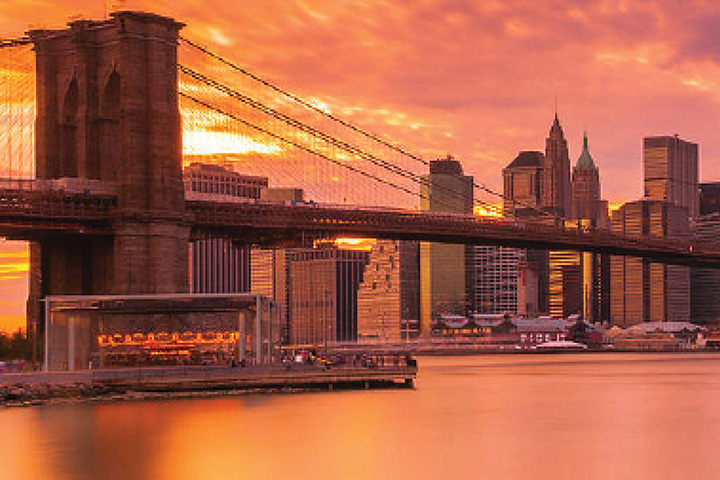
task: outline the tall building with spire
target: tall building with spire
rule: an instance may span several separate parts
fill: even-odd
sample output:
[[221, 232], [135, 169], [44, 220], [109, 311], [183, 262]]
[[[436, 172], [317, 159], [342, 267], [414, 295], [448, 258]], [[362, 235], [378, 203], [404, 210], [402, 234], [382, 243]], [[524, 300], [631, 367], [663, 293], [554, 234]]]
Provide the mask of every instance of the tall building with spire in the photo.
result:
[[[589, 151], [587, 134], [584, 134], [583, 141], [583, 150], [572, 172], [572, 218], [577, 219], [585, 219], [590, 220], [597, 225], [601, 223], [600, 218], [602, 214], [602, 208], [600, 188], [599, 170], [595, 164]], [[605, 218], [608, 212], [605, 212]]]
[[546, 151], [543, 159], [542, 178], [542, 207], [553, 212], [559, 216], [566, 217], [571, 214], [572, 206], [572, 196], [570, 176], [570, 163], [567, 143], [557, 115], [556, 113], [546, 143]]

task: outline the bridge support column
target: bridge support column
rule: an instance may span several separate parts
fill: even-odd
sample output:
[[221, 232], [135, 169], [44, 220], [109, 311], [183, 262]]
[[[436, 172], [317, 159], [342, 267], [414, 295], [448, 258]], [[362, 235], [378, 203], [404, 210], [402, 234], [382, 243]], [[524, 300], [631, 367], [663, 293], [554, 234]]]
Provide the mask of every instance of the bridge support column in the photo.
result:
[[178, 34], [183, 25], [170, 18], [148, 13], [125, 11], [112, 13], [108, 20], [77, 20], [61, 30], [35, 30], [28, 32], [35, 48], [37, 68], [36, 175], [38, 179], [55, 179], [59, 185], [80, 185], [92, 194], [91, 183], [116, 194], [117, 219], [112, 237], [101, 238], [81, 236], [42, 239], [32, 250], [31, 289], [28, 311], [30, 319], [40, 319], [39, 299], [47, 295], [94, 294], [184, 293], [188, 291], [188, 250], [189, 228], [183, 224], [185, 204], [182, 176], [181, 127], [177, 87], [177, 54]]
[[30, 266], [29, 293], [27, 307], [28, 332], [35, 321], [41, 329], [44, 322], [44, 308], [41, 299], [49, 295], [86, 295], [96, 293], [108, 293], [113, 280], [113, 252], [112, 239], [107, 237], [90, 237], [72, 235], [45, 237], [31, 243], [30, 250]]
[[185, 293], [189, 291], [189, 263], [188, 255], [189, 227], [172, 224], [154, 223], [150, 224], [132, 223], [117, 225], [114, 240], [113, 250], [114, 258], [114, 272], [111, 292], [117, 294], [154, 293]]

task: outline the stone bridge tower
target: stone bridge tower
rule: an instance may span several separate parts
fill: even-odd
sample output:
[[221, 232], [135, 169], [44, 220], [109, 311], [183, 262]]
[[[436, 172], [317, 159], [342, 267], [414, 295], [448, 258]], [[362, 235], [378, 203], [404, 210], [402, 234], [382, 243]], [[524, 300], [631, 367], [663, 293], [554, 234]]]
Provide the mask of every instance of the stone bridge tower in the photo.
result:
[[114, 189], [117, 195], [118, 213], [111, 238], [60, 235], [42, 238], [31, 245], [31, 280], [28, 318], [39, 318], [41, 306], [38, 300], [46, 295], [69, 294], [121, 294], [186, 292], [188, 288], [188, 246], [189, 228], [183, 224], [184, 196], [182, 179], [181, 128], [177, 88], [177, 47], [179, 30], [184, 26], [169, 18], [147, 13], [125, 11], [111, 14], [109, 19], [101, 21], [78, 20], [61, 30], [36, 30], [28, 32], [36, 50], [37, 76], [36, 175], [38, 179], [59, 179], [56, 184], [73, 185], [84, 190]]

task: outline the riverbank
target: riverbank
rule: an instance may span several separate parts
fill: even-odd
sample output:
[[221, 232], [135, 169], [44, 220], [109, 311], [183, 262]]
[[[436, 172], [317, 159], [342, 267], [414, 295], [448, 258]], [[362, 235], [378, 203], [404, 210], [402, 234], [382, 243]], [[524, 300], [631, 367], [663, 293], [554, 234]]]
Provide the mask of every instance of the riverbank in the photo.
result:
[[720, 353], [719, 349], [663, 349], [641, 348], [611, 348], [605, 347], [581, 349], [550, 349], [520, 348], [514, 345], [460, 344], [430, 345], [420, 346], [410, 349], [413, 355], [422, 356], [452, 356], [505, 354], [510, 355], [543, 354], [590, 354], [605, 353], [609, 354], [618, 353]]
[[140, 400], [150, 398], [168, 398], [257, 393], [290, 393], [317, 390], [388, 388], [412, 388], [417, 374], [417, 366], [397, 366], [366, 368], [343, 367], [327, 369], [323, 367], [301, 365], [288, 368], [281, 366], [266, 366], [235, 368], [229, 367], [156, 367], [133, 369], [111, 369], [74, 372], [42, 372], [0, 375], [0, 406], [29, 406], [72, 402]]

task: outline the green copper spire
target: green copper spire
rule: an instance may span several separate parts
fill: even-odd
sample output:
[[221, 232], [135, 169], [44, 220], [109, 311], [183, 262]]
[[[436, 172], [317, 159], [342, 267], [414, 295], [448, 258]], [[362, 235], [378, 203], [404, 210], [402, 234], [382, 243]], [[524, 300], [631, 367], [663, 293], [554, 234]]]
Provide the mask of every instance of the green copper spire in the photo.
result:
[[596, 168], [588, 147], [588, 142], [587, 133], [584, 133], [583, 148], [582, 152], [577, 162], [576, 167], [582, 169], [591, 170], [595, 170]]

